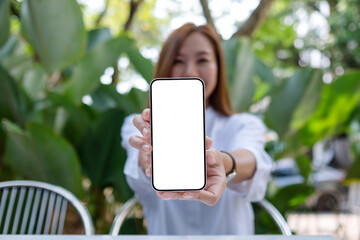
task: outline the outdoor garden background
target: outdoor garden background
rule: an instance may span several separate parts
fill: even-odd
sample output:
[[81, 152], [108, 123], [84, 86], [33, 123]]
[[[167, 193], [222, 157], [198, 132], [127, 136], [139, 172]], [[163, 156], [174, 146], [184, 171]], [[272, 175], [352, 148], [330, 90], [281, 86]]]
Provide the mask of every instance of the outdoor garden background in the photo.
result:
[[[326, 210], [337, 213], [350, 210], [336, 202], [325, 202], [323, 207], [308, 203], [318, 192], [313, 175], [318, 169], [313, 165], [314, 145], [322, 141], [324, 145], [337, 142], [341, 153], [333, 160], [345, 176], [339, 183], [343, 188], [346, 204], [348, 187], [356, 185], [360, 175], [360, 45], [360, 0], [202, 0], [198, 1], [162, 0], [103, 0], [99, 1], [73, 0], [0, 0], [0, 180], [29, 179], [38, 180], [60, 185], [70, 190], [86, 204], [93, 218], [98, 233], [107, 233], [116, 212], [124, 201], [133, 195], [126, 182], [123, 171], [126, 154], [121, 147], [120, 130], [124, 117], [132, 113], [142, 111], [146, 104], [148, 84], [151, 80], [161, 45], [171, 31], [189, 21], [199, 24], [207, 23], [214, 25], [223, 41], [232, 104], [237, 112], [249, 111], [262, 118], [270, 130], [267, 136], [267, 150], [276, 161], [286, 158], [294, 160], [296, 173], [301, 175], [302, 182], [281, 186], [271, 183], [266, 197], [286, 216], [293, 212], [314, 212]], [[275, 230], [263, 214], [259, 213], [260, 225], [257, 229], [261, 233], [271, 233]], [[136, 218], [125, 226], [125, 233], [144, 233], [139, 224], [143, 220]]]

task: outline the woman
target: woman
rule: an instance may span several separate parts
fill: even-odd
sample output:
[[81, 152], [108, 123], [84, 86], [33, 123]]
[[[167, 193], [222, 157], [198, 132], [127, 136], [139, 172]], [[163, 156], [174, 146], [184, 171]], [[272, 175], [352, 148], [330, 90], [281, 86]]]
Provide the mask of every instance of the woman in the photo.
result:
[[[125, 119], [122, 129], [122, 145], [127, 151], [128, 156], [124, 170], [130, 187], [134, 190], [136, 198], [141, 202], [147, 223], [148, 233], [157, 235], [170, 234], [190, 235], [229, 234], [254, 234], [253, 213], [250, 202], [261, 200], [264, 196], [268, 179], [272, 164], [272, 160], [264, 150], [264, 134], [266, 129], [262, 122], [254, 116], [245, 113], [239, 114], [233, 114], [230, 103], [227, 87], [224, 58], [219, 38], [214, 30], [209, 25], [197, 26], [190, 24], [185, 24], [170, 35], [164, 44], [155, 71], [155, 77], [200, 77], [205, 83], [206, 111], [207, 186], [201, 191], [175, 192], [156, 192], [152, 187], [150, 161], [151, 152], [150, 131], [150, 109], [145, 109], [140, 115], [131, 115]], [[227, 183], [227, 176], [233, 176], [235, 171], [236, 175]]]

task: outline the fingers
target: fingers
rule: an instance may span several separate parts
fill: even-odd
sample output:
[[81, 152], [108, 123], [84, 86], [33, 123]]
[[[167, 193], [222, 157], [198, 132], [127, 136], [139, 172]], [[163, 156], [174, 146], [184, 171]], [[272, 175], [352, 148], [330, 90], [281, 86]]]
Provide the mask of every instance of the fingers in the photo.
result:
[[134, 126], [138, 129], [145, 138], [150, 138], [151, 134], [150, 131], [150, 122], [144, 119], [143, 114], [141, 115], [137, 115], [133, 118], [133, 122]]
[[151, 177], [151, 155], [147, 153], [141, 152], [140, 155], [141, 153], [140, 161], [141, 161], [140, 165], [142, 165], [146, 176]]
[[142, 116], [144, 120], [150, 122], [151, 114], [150, 115], [150, 110], [151, 109], [147, 108], [143, 110], [145, 111], [142, 112]]
[[163, 199], [164, 200], [184, 200], [183, 194], [185, 193], [183, 192], [157, 192], [157, 195]]
[[151, 177], [151, 164], [148, 164], [150, 165], [146, 168], [145, 172], [146, 176]]
[[216, 204], [218, 202], [219, 198], [214, 193], [207, 191], [206, 191], [200, 190], [202, 191], [194, 192], [188, 192], [184, 193], [184, 195], [185, 199], [192, 200], [198, 200], [210, 206], [212, 206]]
[[142, 113], [143, 114], [136, 115], [133, 119], [133, 123], [135, 127], [139, 130], [142, 135], [143, 136], [132, 135], [129, 139], [129, 144], [140, 151], [139, 160], [139, 162], [146, 175], [150, 177], [151, 175], [151, 153], [152, 149], [150, 137], [151, 137], [150, 120], [151, 116], [150, 115], [150, 109], [146, 108]]
[[157, 192], [157, 195], [160, 197], [164, 200], [197, 200], [202, 202], [210, 206], [211, 206], [215, 205], [218, 201], [219, 199], [216, 195], [211, 192], [205, 191], [206, 190], [202, 190], [200, 191], [178, 192]]
[[212, 146], [213, 142], [211, 138], [207, 136], [206, 137], [206, 150], [209, 150]]
[[215, 165], [216, 163], [215, 157], [215, 153], [212, 151], [210, 150], [206, 152], [206, 156], [207, 164], [210, 165]]
[[157, 192], [157, 195], [163, 199], [164, 200], [193, 200], [197, 199], [194, 197], [198, 195], [198, 192], [194, 192], [196, 191], [192, 192]]
[[148, 154], [150, 154], [152, 150], [152, 147], [148, 139], [146, 139], [142, 137], [135, 135], [131, 135], [129, 139], [129, 144], [133, 147]]

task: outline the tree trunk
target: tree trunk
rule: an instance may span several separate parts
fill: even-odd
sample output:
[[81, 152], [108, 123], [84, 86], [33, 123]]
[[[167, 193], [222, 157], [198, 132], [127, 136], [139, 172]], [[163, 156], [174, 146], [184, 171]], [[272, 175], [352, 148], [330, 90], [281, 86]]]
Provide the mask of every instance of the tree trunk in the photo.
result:
[[133, 19], [135, 14], [137, 10], [139, 5], [144, 1], [142, 0], [131, 0], [130, 5], [130, 9], [128, 18], [124, 26], [124, 30], [126, 31], [130, 30]]
[[[139, 6], [143, 1], [144, 0], [131, 0], [130, 5], [129, 15], [127, 20], [124, 26], [124, 31], [129, 31], [131, 27], [135, 14]], [[114, 70], [114, 74], [112, 76], [112, 85], [116, 86], [118, 82], [119, 75], [120, 73], [116, 62], [113, 66]]]
[[211, 25], [216, 31], [216, 28], [211, 15], [210, 9], [209, 9], [207, 0], [200, 0], [200, 4], [201, 4], [203, 11], [205, 19], [206, 17], [207, 24]]
[[100, 24], [100, 22], [101, 22], [103, 18], [106, 14], [108, 8], [109, 2], [109, 0], [106, 0], [105, 4], [105, 8], [104, 9], [100, 14], [97, 19], [95, 23], [96, 28], [98, 28]]
[[248, 19], [247, 20], [232, 36], [232, 38], [238, 38], [244, 36], [251, 37], [256, 29], [262, 24], [266, 17], [270, 9], [273, 2], [273, 0], [261, 0], [259, 4]]

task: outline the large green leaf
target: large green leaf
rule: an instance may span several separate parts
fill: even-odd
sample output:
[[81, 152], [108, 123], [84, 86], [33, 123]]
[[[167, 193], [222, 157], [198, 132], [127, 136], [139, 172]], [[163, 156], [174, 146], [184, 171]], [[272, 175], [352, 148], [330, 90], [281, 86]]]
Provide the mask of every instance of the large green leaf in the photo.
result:
[[[18, 39], [13, 35], [5, 45], [2, 50], [4, 50], [3, 54], [4, 54], [3, 58], [1, 61], [1, 63], [8, 72], [18, 83], [22, 82], [25, 73], [30, 69], [34, 68], [34, 62], [33, 57], [29, 55], [25, 42]], [[8, 48], [10, 49], [3, 49]]]
[[312, 144], [321, 139], [339, 134], [345, 130], [351, 120], [352, 114], [356, 109], [360, 101], [360, 72], [354, 72], [342, 76], [337, 79], [331, 84], [325, 86], [321, 97], [321, 101], [315, 113], [309, 120], [307, 124], [302, 128], [300, 132], [302, 140], [308, 144]]
[[122, 110], [114, 109], [103, 113], [99, 119], [94, 123], [84, 136], [80, 147], [79, 152], [83, 167], [86, 174], [90, 179], [93, 187], [98, 187], [102, 188], [108, 186], [113, 186], [116, 194], [122, 200], [128, 199], [132, 194], [132, 193], [127, 185], [123, 172], [123, 168], [126, 157], [126, 152], [121, 147], [121, 140], [120, 131], [125, 115]]
[[83, 192], [81, 182], [81, 170], [78, 158], [73, 148], [65, 139], [55, 134], [49, 129], [42, 125], [35, 123], [31, 123], [27, 124], [27, 128], [25, 132], [9, 121], [2, 121], [8, 136], [6, 145], [5, 162], [20, 174], [27, 178], [38, 180], [60, 185], [68, 189], [81, 198]]
[[94, 92], [91, 96], [93, 100], [93, 102], [92, 107], [96, 109], [96, 110], [100, 112], [104, 112], [110, 109], [114, 108], [118, 108], [124, 111], [126, 115], [139, 111], [138, 104], [137, 106], [137, 101], [135, 100], [130, 99], [129, 94], [120, 94], [117, 92], [115, 87], [111, 85], [100, 85]]
[[143, 57], [140, 52], [138, 48], [137, 48], [134, 43], [131, 47], [126, 50], [126, 52], [128, 56], [130, 61], [138, 72], [139, 72], [146, 81], [150, 83], [153, 77], [154, 66], [151, 60]]
[[296, 130], [302, 128], [303, 126], [309, 119], [314, 113], [317, 109], [320, 102], [323, 84], [322, 79], [322, 71], [316, 70], [310, 77], [308, 85], [299, 103], [298, 104], [296, 109], [293, 114], [292, 120], [290, 125], [292, 130]]
[[300, 155], [295, 159], [296, 163], [298, 169], [300, 174], [304, 177], [305, 183], [308, 183], [309, 177], [312, 172], [311, 161], [306, 155]]
[[74, 67], [73, 74], [71, 78], [67, 83], [65, 87], [65, 96], [76, 103], [79, 103], [84, 95], [90, 94], [99, 86], [100, 82], [100, 78], [104, 73], [105, 69], [116, 64], [118, 57], [123, 53], [133, 44], [134, 44], [133, 40], [126, 36], [121, 36], [116, 38], [109, 40], [101, 44], [96, 47], [88, 54]]
[[112, 38], [111, 32], [109, 28], [100, 28], [98, 29], [94, 29], [88, 32], [87, 51], [88, 52], [89, 52], [95, 48], [98, 45]]
[[293, 211], [299, 206], [305, 203], [306, 199], [315, 193], [315, 188], [313, 186], [305, 184], [294, 184], [292, 185], [286, 186], [278, 190], [278, 191], [271, 199], [271, 201], [282, 214], [284, 214], [288, 211]]
[[0, 47], [2, 47], [4, 45], [8, 38], [10, 33], [9, 11], [9, 6], [10, 0], [1, 0], [0, 3], [0, 43]]
[[37, 66], [25, 72], [23, 80], [23, 87], [26, 92], [31, 99], [33, 100], [37, 100], [45, 97], [46, 80], [47, 78], [46, 73], [43, 68], [39, 67], [41, 66]]
[[302, 126], [307, 119], [309, 119], [316, 109], [319, 101], [319, 97], [321, 93], [322, 79], [320, 70], [310, 69], [304, 69], [298, 71], [283, 83], [279, 88], [274, 91], [270, 105], [265, 114], [265, 119], [269, 127], [273, 129], [282, 137], [288, 132], [292, 121], [296, 121], [294, 128]]
[[[98, 116], [92, 116], [93, 112], [89, 113], [84, 105], [77, 106], [72, 102], [60, 95], [52, 92], [48, 94], [48, 97], [50, 108], [57, 110], [58, 119], [55, 123], [59, 126], [55, 128], [75, 146], [78, 146], [80, 143], [82, 138], [90, 126], [92, 119]], [[62, 114], [62, 116], [58, 115]]]
[[0, 64], [0, 118], [6, 118], [16, 122], [22, 125], [24, 121], [22, 116], [20, 102], [20, 95], [18, 87], [14, 79], [8, 74], [4, 68]]
[[23, 1], [21, 11], [21, 21], [22, 31], [25, 37], [35, 50], [47, 72], [51, 73], [57, 70], [65, 68], [80, 58], [86, 50], [86, 33], [80, 8], [75, 0], [38, 0], [34, 1], [28, 0]]
[[240, 47], [241, 44], [239, 40], [233, 38], [222, 42], [222, 46], [223, 48], [226, 66], [226, 72], [229, 84], [231, 84], [234, 77], [234, 73], [236, 68], [235, 63], [236, 65], [236, 60], [237, 56], [236, 54], [239, 50], [241, 46]]
[[7, 57], [10, 53], [14, 51], [15, 47], [17, 44], [18, 40], [16, 35], [11, 35], [9, 39], [7, 41], [0, 49], [0, 61]]
[[273, 73], [272, 69], [269, 67], [262, 61], [258, 58], [255, 57], [254, 62], [255, 80], [254, 78], [255, 86], [255, 95], [253, 101], [256, 102], [271, 94], [271, 91], [275, 89], [279, 83], [278, 79], [277, 79]]
[[258, 58], [254, 58], [255, 62], [254, 61], [254, 66], [255, 74], [258, 75], [261, 80], [262, 81], [267, 83], [273, 87], [276, 87], [274, 86], [278, 85], [278, 80], [273, 73], [272, 69], [269, 67], [262, 61]]
[[145, 92], [136, 88], [132, 88], [129, 93], [128, 93], [124, 96], [131, 102], [134, 107], [135, 105], [135, 112], [141, 113], [144, 109], [149, 107], [149, 101], [148, 103], [149, 97], [149, 93], [147, 92]]
[[148, 102], [149, 97], [149, 93], [134, 87], [128, 93], [124, 94], [119, 94], [113, 87], [107, 86], [103, 86], [97, 90], [93, 95], [94, 99], [94, 107], [101, 111], [103, 111], [112, 108], [118, 108], [124, 111], [128, 115], [132, 113], [141, 113], [144, 109], [149, 107]]
[[236, 57], [231, 56], [225, 57], [233, 62], [228, 63], [228, 71], [230, 90], [231, 100], [234, 110], [238, 112], [247, 111], [253, 100], [255, 89], [255, 85], [253, 80], [254, 74], [254, 58], [253, 53], [250, 49], [250, 43], [248, 39], [244, 39], [239, 43], [235, 43], [231, 42], [225, 47], [226, 51], [224, 52], [228, 55], [231, 54], [235, 54]]

